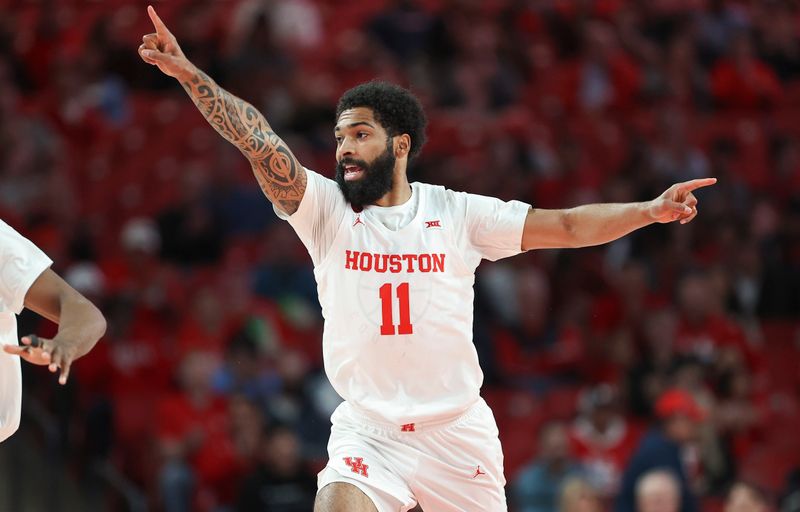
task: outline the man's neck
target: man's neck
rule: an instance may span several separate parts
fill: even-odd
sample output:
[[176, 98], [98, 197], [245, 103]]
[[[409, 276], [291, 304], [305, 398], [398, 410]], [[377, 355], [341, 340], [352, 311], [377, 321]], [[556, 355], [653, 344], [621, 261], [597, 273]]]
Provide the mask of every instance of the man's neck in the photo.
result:
[[374, 203], [376, 205], [382, 207], [387, 207], [401, 205], [408, 201], [412, 195], [412, 191], [406, 175], [405, 169], [399, 170], [395, 168], [395, 173], [394, 182], [391, 190]]

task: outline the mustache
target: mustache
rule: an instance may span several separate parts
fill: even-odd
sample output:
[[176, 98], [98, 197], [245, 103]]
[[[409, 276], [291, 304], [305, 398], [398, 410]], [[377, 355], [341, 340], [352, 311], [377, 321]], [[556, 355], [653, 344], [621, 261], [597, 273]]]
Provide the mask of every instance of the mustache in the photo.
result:
[[360, 167], [363, 169], [367, 169], [369, 166], [366, 161], [349, 157], [345, 157], [337, 163], [337, 167], [343, 168], [347, 165], [355, 165]]

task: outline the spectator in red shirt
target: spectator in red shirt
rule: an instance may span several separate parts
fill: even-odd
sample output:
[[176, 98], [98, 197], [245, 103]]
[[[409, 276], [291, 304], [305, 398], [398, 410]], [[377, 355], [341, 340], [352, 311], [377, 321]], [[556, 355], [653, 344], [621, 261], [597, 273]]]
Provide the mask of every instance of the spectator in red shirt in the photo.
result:
[[620, 48], [617, 35], [609, 25], [599, 22], [587, 23], [584, 33], [584, 56], [566, 68], [565, 85], [564, 92], [568, 94], [566, 104], [576, 106], [581, 110], [591, 112], [604, 110], [608, 108], [628, 108], [635, 105], [641, 85], [641, 72], [631, 58]]
[[196, 290], [191, 299], [189, 314], [185, 315], [176, 336], [179, 355], [195, 350], [208, 351], [221, 356], [224, 351], [232, 330], [222, 299], [211, 286], [204, 286]]
[[752, 377], [743, 365], [738, 365], [721, 376], [718, 389], [719, 399], [715, 409], [715, 418], [716, 428], [734, 459], [740, 461], [744, 460], [756, 443], [761, 440], [761, 428], [764, 424], [766, 416], [764, 404], [759, 403], [753, 391]]
[[663, 298], [652, 292], [649, 281], [648, 268], [644, 262], [636, 260], [631, 260], [624, 263], [618, 271], [609, 274], [609, 284], [608, 291], [596, 298], [592, 307], [591, 326], [595, 337], [604, 338], [613, 332], [625, 327], [640, 329], [649, 311], [664, 303]]
[[780, 100], [782, 93], [782, 88], [774, 71], [767, 65], [756, 57], [754, 53], [749, 33], [743, 31], [733, 41], [729, 57], [720, 61], [713, 69], [711, 75], [711, 88], [713, 97], [720, 106], [738, 109], [754, 109], [777, 105]]
[[579, 405], [581, 412], [570, 427], [570, 438], [573, 454], [585, 469], [586, 477], [600, 495], [607, 498], [612, 496], [618, 491], [620, 479], [626, 464], [639, 440], [639, 431], [619, 413], [617, 392], [609, 384], [602, 384], [586, 391], [581, 398]]
[[515, 312], [514, 324], [510, 330], [499, 331], [494, 341], [499, 366], [507, 376], [523, 380], [545, 376], [556, 377], [560, 375], [566, 376], [576, 371], [584, 352], [582, 334], [575, 326], [568, 325], [551, 315], [551, 294], [550, 285], [546, 277], [540, 270], [529, 268], [520, 271], [514, 284], [518, 308]]
[[215, 491], [225, 488], [239, 474], [235, 448], [229, 433], [228, 403], [224, 398], [212, 394], [211, 387], [212, 376], [218, 364], [217, 359], [209, 353], [193, 352], [185, 357], [181, 365], [179, 378], [182, 390], [161, 400], [158, 409], [157, 439], [163, 463], [159, 476], [159, 484], [165, 512], [185, 511], [210, 508], [224, 497], [215, 495]]
[[724, 314], [724, 309], [717, 304], [723, 299], [717, 296], [711, 282], [709, 275], [705, 273], [694, 272], [686, 275], [679, 282], [677, 288], [677, 299], [680, 310], [680, 318], [676, 341], [676, 348], [679, 353], [696, 357], [704, 364], [715, 363], [726, 350], [736, 350], [746, 356], [751, 365], [755, 365], [754, 356], [748, 346], [741, 328], [731, 319]]

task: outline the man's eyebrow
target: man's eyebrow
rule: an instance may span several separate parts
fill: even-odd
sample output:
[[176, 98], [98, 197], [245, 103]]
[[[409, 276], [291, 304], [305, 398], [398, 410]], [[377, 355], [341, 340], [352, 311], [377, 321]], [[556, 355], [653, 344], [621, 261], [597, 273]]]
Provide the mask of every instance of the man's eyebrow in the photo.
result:
[[[374, 126], [368, 122], [364, 121], [359, 121], [361, 122], [355, 122], [345, 126], [348, 128], [353, 128], [361, 125], [365, 125], [370, 127], [374, 129], [376, 127]], [[342, 128], [340, 126], [336, 126], [334, 130], [335, 132], [340, 131], [341, 131]]]

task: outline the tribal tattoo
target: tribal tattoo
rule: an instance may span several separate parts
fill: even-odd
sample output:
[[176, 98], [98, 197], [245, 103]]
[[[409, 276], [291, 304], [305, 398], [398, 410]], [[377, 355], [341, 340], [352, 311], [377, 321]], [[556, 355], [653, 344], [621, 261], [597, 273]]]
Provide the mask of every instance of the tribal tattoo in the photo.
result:
[[297, 210], [306, 188], [307, 182], [306, 173], [288, 147], [272, 130], [263, 115], [250, 104], [224, 90], [202, 71], [198, 70], [192, 78], [181, 83], [197, 107], [212, 127], [227, 140], [236, 146], [249, 159], [254, 174], [263, 192], [271, 202], [287, 214], [292, 214]]

